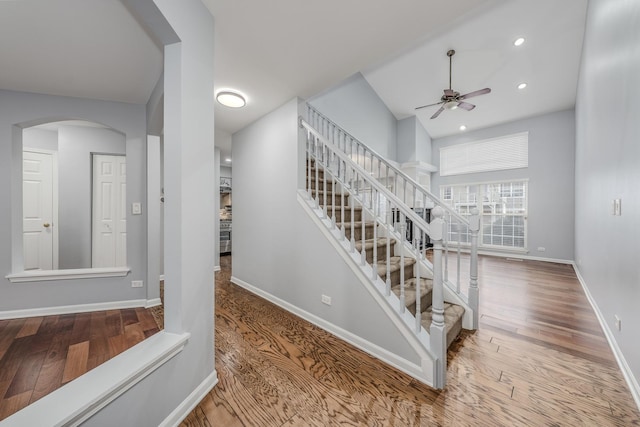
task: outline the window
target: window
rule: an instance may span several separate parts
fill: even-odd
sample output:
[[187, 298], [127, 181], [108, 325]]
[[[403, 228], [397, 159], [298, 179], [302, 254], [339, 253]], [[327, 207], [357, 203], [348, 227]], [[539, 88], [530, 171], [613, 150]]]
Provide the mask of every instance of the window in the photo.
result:
[[[528, 181], [516, 181], [512, 182], [498, 182], [477, 184], [441, 186], [441, 195], [442, 199], [464, 217], [470, 216], [472, 208], [477, 207], [480, 211], [479, 247], [506, 249], [526, 249], [526, 229], [528, 186]], [[470, 243], [470, 234], [466, 226], [460, 229], [454, 224], [449, 225], [447, 239], [451, 242], [466, 244]]]
[[528, 167], [528, 132], [521, 133], [446, 147], [440, 148], [440, 176], [446, 176], [480, 172], [522, 168]]

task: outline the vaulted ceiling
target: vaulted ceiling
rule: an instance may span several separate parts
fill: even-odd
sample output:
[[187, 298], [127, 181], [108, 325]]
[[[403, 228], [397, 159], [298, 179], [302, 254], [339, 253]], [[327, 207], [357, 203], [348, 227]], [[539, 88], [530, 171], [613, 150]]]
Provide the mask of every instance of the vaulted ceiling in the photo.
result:
[[[227, 136], [296, 96], [306, 99], [360, 71], [398, 119], [415, 114], [414, 107], [438, 101], [448, 83], [447, 49], [456, 49], [453, 67], [453, 89], [463, 93], [491, 86], [491, 94], [469, 100], [478, 106], [472, 111], [444, 111], [437, 120], [428, 119], [437, 108], [422, 109], [417, 115], [429, 133], [435, 137], [454, 133], [462, 123], [471, 129], [574, 106], [587, 0], [509, 0], [461, 0], [444, 2], [440, 0], [353, 1], [329, 0], [315, 2], [295, 0], [202, 0], [216, 18], [216, 53], [215, 88], [236, 88], [248, 97], [247, 107], [237, 110], [216, 105], [215, 119], [217, 133]], [[139, 103], [146, 103], [162, 70], [162, 53], [119, 1], [89, 0], [0, 0], [0, 89], [4, 89]], [[222, 138], [222, 154], [230, 155], [229, 137]], [[519, 35], [527, 39], [519, 49], [511, 43]], [[530, 86], [519, 92], [515, 85], [524, 81]]]

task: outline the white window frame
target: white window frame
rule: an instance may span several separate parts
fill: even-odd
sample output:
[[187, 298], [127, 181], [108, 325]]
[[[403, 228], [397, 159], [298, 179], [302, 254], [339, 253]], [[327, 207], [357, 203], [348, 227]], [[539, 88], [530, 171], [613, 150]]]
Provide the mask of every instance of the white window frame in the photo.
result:
[[[495, 250], [515, 252], [528, 252], [528, 228], [527, 224], [528, 216], [529, 179], [515, 179], [513, 180], [507, 180], [480, 182], [440, 185], [440, 192], [441, 199], [464, 217], [469, 217], [472, 208], [477, 206], [480, 211], [480, 227], [478, 239], [478, 247], [491, 250]], [[490, 197], [486, 197], [486, 187], [492, 185], [502, 185], [506, 184], [524, 184], [522, 212], [516, 213], [503, 214], [503, 217], [523, 217], [523, 246], [503, 245], [489, 244], [485, 243], [485, 237], [484, 230], [493, 224], [491, 218], [496, 215], [495, 202], [490, 201]], [[452, 238], [458, 231], [452, 226], [448, 229], [447, 237], [451, 245], [469, 246], [470, 242], [470, 238], [468, 230], [460, 230], [460, 235], [465, 236], [461, 239], [456, 237]], [[467, 187], [466, 193], [475, 197], [467, 197], [458, 203], [458, 207], [451, 203], [453, 194], [459, 194], [453, 188]], [[514, 231], [509, 235], [514, 239], [519, 237]], [[468, 190], [473, 187], [477, 190], [473, 193]], [[483, 200], [482, 206], [478, 206], [478, 200]], [[503, 210], [507, 208], [503, 202]], [[485, 212], [488, 207], [491, 211]]]

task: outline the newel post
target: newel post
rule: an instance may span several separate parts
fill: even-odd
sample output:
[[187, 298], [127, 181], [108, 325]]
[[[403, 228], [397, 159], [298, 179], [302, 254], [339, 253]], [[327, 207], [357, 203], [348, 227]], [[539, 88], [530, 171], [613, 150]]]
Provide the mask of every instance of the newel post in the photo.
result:
[[477, 329], [479, 320], [479, 299], [478, 276], [478, 237], [480, 225], [480, 217], [478, 207], [472, 209], [470, 218], [469, 219], [469, 228], [471, 236], [470, 269], [470, 277], [468, 301], [473, 311], [473, 324], [472, 329]]
[[432, 215], [433, 219], [430, 224], [431, 234], [431, 239], [433, 243], [433, 280], [432, 303], [432, 321], [429, 332], [431, 348], [432, 352], [436, 355], [434, 385], [437, 388], [444, 388], [446, 381], [447, 357], [447, 348], [446, 331], [444, 319], [444, 303], [443, 280], [442, 258], [443, 246], [444, 222], [443, 218], [444, 212], [442, 208], [438, 206], [432, 210]]

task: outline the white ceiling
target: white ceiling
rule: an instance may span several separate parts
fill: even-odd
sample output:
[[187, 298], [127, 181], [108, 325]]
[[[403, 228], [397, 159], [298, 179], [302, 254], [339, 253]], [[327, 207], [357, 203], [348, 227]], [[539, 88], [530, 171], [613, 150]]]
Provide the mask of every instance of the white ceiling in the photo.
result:
[[[463, 121], [470, 129], [573, 106], [587, 0], [417, 0], [372, 1], [340, 0], [203, 0], [216, 18], [216, 66], [214, 80], [216, 89], [234, 88], [246, 94], [249, 104], [239, 111], [216, 105], [216, 143], [221, 149], [223, 158], [231, 154], [229, 135], [296, 96], [306, 99], [361, 71], [398, 119], [411, 115], [415, 106], [437, 101], [448, 84], [447, 49], [455, 48], [453, 88], [462, 93], [489, 86], [494, 92], [468, 101], [477, 104], [475, 111], [445, 111], [437, 120], [427, 120], [435, 109], [426, 109], [418, 115], [433, 137], [454, 133]], [[0, 89], [5, 89], [139, 103], [146, 102], [162, 70], [162, 54], [119, 1], [89, 0], [0, 0]], [[510, 44], [520, 34], [528, 40], [519, 50]], [[524, 79], [530, 86], [519, 94], [513, 86]]]
[[0, 0], [0, 89], [135, 103], [146, 103], [162, 71], [162, 53], [120, 1], [88, 0]]
[[[398, 120], [416, 114], [430, 135], [435, 138], [459, 132], [460, 125], [466, 125], [467, 131], [554, 111], [571, 108], [575, 105], [576, 93], [586, 13], [587, 0], [538, 0], [534, 1], [510, 1], [463, 23], [380, 66], [371, 67], [363, 71], [364, 76]], [[492, 93], [465, 100], [477, 106], [471, 113], [460, 109], [442, 112], [436, 119], [430, 119], [440, 106], [429, 107], [416, 111], [415, 107], [438, 102], [449, 84], [449, 59], [445, 53], [450, 49], [456, 50], [453, 60], [452, 88], [462, 94], [488, 87], [492, 89]], [[512, 43], [519, 37], [525, 37], [525, 43], [517, 47]], [[516, 89], [520, 82], [526, 82], [528, 86], [523, 90]]]

